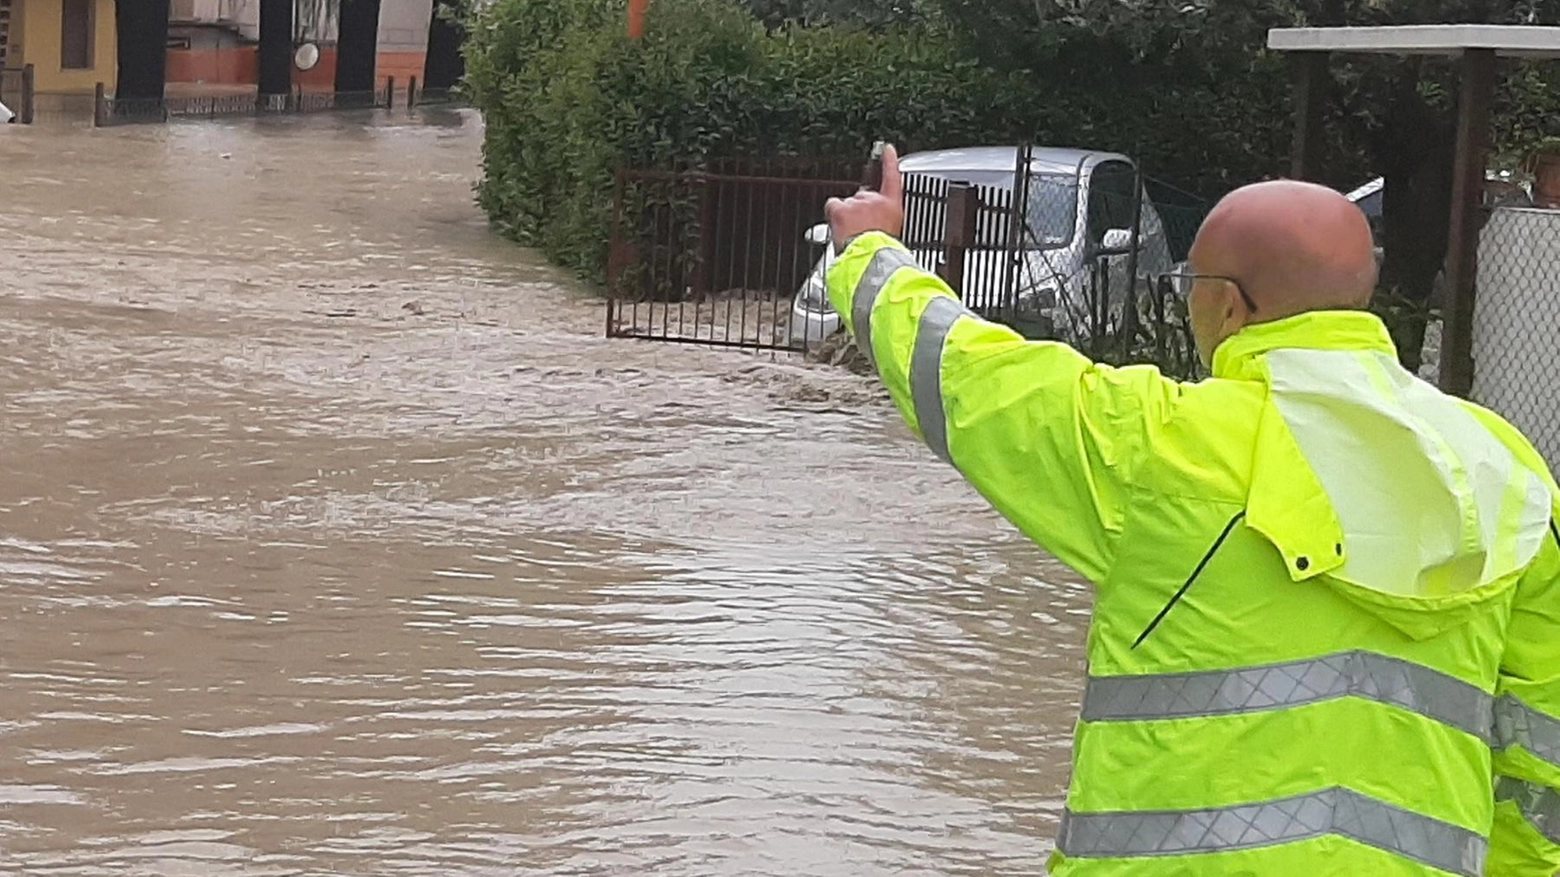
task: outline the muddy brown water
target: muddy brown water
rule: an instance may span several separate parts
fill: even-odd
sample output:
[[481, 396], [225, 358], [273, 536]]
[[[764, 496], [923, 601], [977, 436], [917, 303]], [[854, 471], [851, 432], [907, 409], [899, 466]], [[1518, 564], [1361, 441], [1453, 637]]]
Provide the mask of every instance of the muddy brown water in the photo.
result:
[[480, 119], [465, 111], [191, 123], [106, 130], [9, 126], [0, 141], [0, 873], [54, 875], [1041, 874], [1066, 780], [1089, 595], [913, 441], [872, 381], [790, 360], [601, 338], [602, 305], [533, 255], [490, 234], [471, 197], [480, 162]]

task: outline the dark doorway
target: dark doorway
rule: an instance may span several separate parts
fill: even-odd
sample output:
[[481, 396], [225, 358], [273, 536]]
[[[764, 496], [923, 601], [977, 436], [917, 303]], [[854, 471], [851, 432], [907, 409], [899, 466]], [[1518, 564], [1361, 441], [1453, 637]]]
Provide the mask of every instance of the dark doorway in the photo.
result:
[[[294, 0], [260, 0], [259, 47], [259, 92], [263, 95], [284, 95], [291, 93], [293, 58]], [[128, 4], [140, 0], [127, 0]]]
[[460, 48], [465, 36], [463, 28], [444, 17], [455, 9], [454, 0], [436, 0], [430, 25], [428, 47], [425, 60], [424, 87], [431, 89], [447, 89], [457, 85], [464, 74], [464, 61]]
[[[121, 99], [160, 99], [164, 96], [170, 0], [117, 0], [115, 5], [117, 53], [115, 97]], [[66, 2], [61, 66], [68, 68], [73, 60], [88, 68], [94, 63], [95, 48], [92, 44], [95, 29], [90, 3], [82, 4], [88, 9], [72, 13], [73, 3]], [[74, 33], [73, 14], [85, 19], [85, 33]], [[85, 52], [85, 58], [69, 56], [73, 53]]]
[[341, 4], [335, 87], [338, 94], [368, 94], [373, 92], [376, 86], [377, 41], [380, 18], [381, 0], [342, 0]]

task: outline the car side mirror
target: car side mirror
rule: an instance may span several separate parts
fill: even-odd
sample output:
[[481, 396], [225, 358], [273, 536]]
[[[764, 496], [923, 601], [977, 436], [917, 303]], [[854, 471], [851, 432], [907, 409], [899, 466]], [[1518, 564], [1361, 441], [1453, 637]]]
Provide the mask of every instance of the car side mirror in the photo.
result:
[[1101, 255], [1119, 255], [1128, 253], [1133, 249], [1134, 235], [1131, 229], [1123, 228], [1117, 228], [1106, 231], [1103, 236], [1099, 250]]
[[804, 239], [809, 243], [817, 245], [824, 245], [830, 242], [830, 226], [826, 223], [820, 223], [809, 228], [804, 234]]

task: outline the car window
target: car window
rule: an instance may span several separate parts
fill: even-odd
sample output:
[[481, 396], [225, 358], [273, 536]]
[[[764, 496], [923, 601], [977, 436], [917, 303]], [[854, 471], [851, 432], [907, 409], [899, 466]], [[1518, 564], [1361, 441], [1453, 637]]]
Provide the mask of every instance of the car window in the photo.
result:
[[1088, 213], [1087, 232], [1091, 243], [1099, 244], [1108, 230], [1119, 228], [1130, 228], [1133, 224], [1138, 191], [1136, 172], [1130, 164], [1119, 161], [1105, 161], [1096, 166], [1091, 173], [1088, 197]]
[[1026, 246], [1044, 249], [1064, 247], [1071, 242], [1076, 224], [1078, 193], [1077, 179], [1073, 176], [1046, 175], [1031, 177], [1027, 209], [1027, 232], [1030, 238]]

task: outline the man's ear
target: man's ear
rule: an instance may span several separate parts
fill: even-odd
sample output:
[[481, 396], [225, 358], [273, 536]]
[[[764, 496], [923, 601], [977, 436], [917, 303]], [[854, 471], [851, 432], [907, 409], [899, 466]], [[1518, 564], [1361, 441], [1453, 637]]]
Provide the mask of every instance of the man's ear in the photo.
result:
[[1241, 302], [1238, 291], [1233, 284], [1225, 283], [1222, 288], [1220, 301], [1221, 313], [1221, 338], [1229, 337], [1243, 328], [1250, 321], [1250, 315]]

